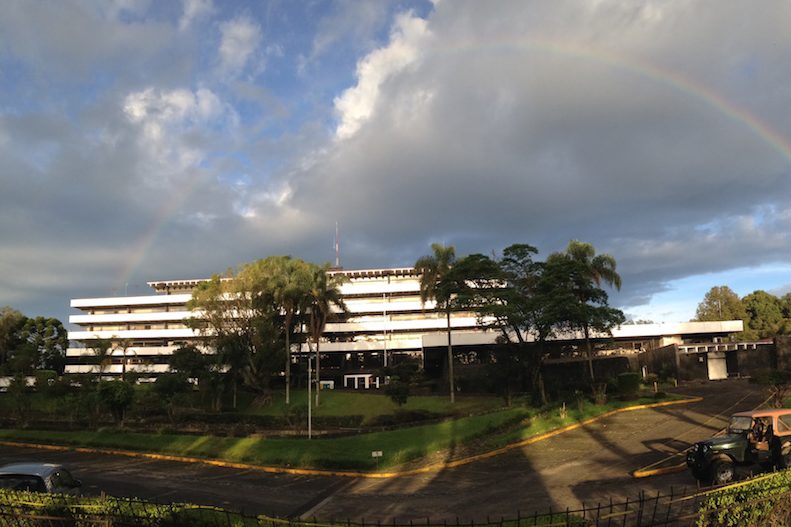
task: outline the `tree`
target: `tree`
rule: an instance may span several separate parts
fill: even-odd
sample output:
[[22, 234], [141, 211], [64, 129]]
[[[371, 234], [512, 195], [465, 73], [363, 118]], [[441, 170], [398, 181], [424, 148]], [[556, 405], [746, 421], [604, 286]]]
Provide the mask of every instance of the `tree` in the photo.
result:
[[131, 406], [134, 396], [134, 390], [131, 384], [125, 381], [117, 380], [112, 381], [102, 381], [98, 384], [97, 395], [99, 402], [108, 408], [116, 422], [122, 423], [127, 409]]
[[791, 319], [791, 292], [787, 293], [780, 298], [780, 302], [781, 304], [783, 317], [787, 319]]
[[456, 262], [455, 250], [454, 246], [444, 246], [438, 243], [433, 243], [431, 247], [433, 254], [421, 257], [415, 262], [415, 270], [420, 276], [420, 297], [423, 304], [431, 300], [435, 301], [435, 309], [439, 314], [444, 312], [447, 322], [447, 354], [450, 397], [451, 404], [455, 402], [455, 384], [453, 368], [452, 331], [451, 324], [452, 300], [456, 280], [448, 275]]
[[615, 258], [608, 254], [597, 254], [592, 244], [578, 241], [572, 239], [564, 252], [551, 254], [546, 262], [559, 265], [565, 264], [571, 279], [568, 283], [576, 300], [567, 313], [570, 325], [582, 329], [585, 345], [591, 383], [595, 382], [592, 346], [590, 340], [590, 330], [607, 333], [614, 327], [624, 322], [625, 318], [621, 311], [609, 307], [607, 294], [599, 287], [603, 283], [621, 289], [621, 277], [617, 272]]
[[30, 344], [35, 351], [36, 356], [35, 369], [55, 370], [59, 375], [64, 372], [66, 351], [68, 344], [67, 333], [59, 319], [39, 316], [34, 318], [27, 318], [19, 331], [19, 337], [22, 342]]
[[192, 388], [186, 376], [181, 373], [166, 373], [158, 377], [154, 383], [153, 389], [166, 409], [169, 418], [172, 423], [174, 419], [176, 404], [186, 395], [189, 393]]
[[[515, 244], [505, 249], [500, 259], [494, 259], [484, 255], [474, 254], [459, 260], [449, 274], [453, 280], [456, 293], [454, 304], [459, 307], [476, 311], [479, 325], [492, 329], [498, 333], [497, 341], [499, 345], [491, 354], [488, 367], [489, 373], [509, 406], [511, 402], [512, 384], [523, 377], [525, 366], [532, 372], [539, 372], [540, 368], [528, 343], [528, 336], [535, 331], [535, 318], [533, 296], [541, 265], [532, 260], [537, 251], [534, 247], [525, 244]], [[533, 379], [533, 388], [538, 387], [537, 379]]]
[[296, 336], [297, 323], [301, 315], [305, 311], [315, 266], [299, 259], [295, 259], [288, 256], [278, 256], [269, 258], [273, 272], [271, 278], [271, 285], [275, 302], [281, 311], [283, 319], [282, 327], [284, 334], [286, 358], [285, 367], [285, 403], [290, 405], [291, 369], [291, 352], [292, 336]]
[[101, 338], [96, 338], [89, 347], [96, 359], [99, 370], [99, 376], [101, 377], [107, 367], [112, 364], [112, 358], [113, 344], [111, 339]]
[[21, 343], [19, 332], [25, 323], [26, 317], [20, 312], [8, 306], [0, 308], [0, 371], [2, 370], [11, 354]]
[[702, 302], [698, 304], [695, 319], [697, 321], [747, 320], [747, 316], [744, 306], [740, 300], [738, 295], [727, 286], [714, 286], [706, 293]]
[[235, 273], [229, 271], [225, 277], [215, 276], [210, 280], [201, 283], [194, 291], [188, 307], [196, 313], [187, 322], [189, 326], [200, 331], [228, 368], [228, 375], [232, 382], [235, 408], [236, 404], [236, 387], [240, 381], [258, 394], [258, 401], [262, 403], [271, 400], [271, 384], [288, 353], [283, 353], [286, 332], [283, 323], [283, 311], [277, 285], [282, 265], [281, 257], [272, 257], [245, 264]]
[[306, 303], [309, 319], [308, 326], [310, 335], [315, 346], [316, 360], [316, 394], [315, 398], [316, 406], [320, 404], [320, 339], [324, 332], [328, 319], [332, 316], [333, 306], [345, 314], [349, 312], [343, 300], [340, 288], [346, 277], [339, 274], [328, 275], [329, 265], [325, 265], [321, 267], [316, 266], [313, 271], [312, 280], [307, 294]]
[[747, 315], [746, 324], [749, 330], [755, 333], [758, 338], [765, 338], [770, 337], [776, 334], [783, 322], [783, 309], [781, 301], [775, 296], [761, 290], [757, 290], [742, 298], [741, 302]]

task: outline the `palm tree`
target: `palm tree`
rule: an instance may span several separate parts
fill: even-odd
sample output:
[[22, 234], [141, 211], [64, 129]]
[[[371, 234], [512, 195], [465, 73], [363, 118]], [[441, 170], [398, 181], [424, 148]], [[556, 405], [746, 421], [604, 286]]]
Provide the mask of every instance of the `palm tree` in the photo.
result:
[[93, 354], [96, 359], [99, 370], [99, 380], [101, 380], [105, 370], [112, 362], [113, 343], [111, 339], [101, 338], [100, 339], [97, 334], [96, 339], [90, 347]]
[[295, 325], [295, 321], [303, 310], [313, 277], [311, 266], [299, 259], [293, 259], [288, 256], [278, 257], [276, 262], [277, 268], [273, 275], [273, 293], [276, 303], [282, 312], [285, 335], [286, 360], [285, 367], [285, 403], [290, 405], [291, 363], [291, 335]]
[[[621, 278], [616, 269], [616, 262], [614, 257], [608, 254], [597, 254], [592, 244], [571, 239], [564, 253], [556, 253], [549, 258], [560, 257], [565, 258], [577, 265], [580, 270], [582, 280], [586, 282], [578, 291], [578, 300], [582, 303], [587, 303], [590, 299], [587, 294], [590, 289], [589, 285], [594, 285], [598, 288], [603, 283], [620, 290], [621, 286]], [[585, 342], [591, 381], [595, 381], [592, 358], [592, 348], [590, 340], [590, 327], [587, 319], [583, 318], [582, 326]]]
[[447, 334], [448, 372], [451, 404], [455, 402], [455, 384], [454, 380], [450, 317], [451, 313], [451, 296], [453, 289], [449, 274], [451, 269], [456, 262], [454, 246], [445, 246], [438, 243], [434, 243], [430, 246], [434, 254], [421, 257], [415, 262], [415, 270], [420, 274], [420, 296], [423, 306], [428, 301], [435, 300], [435, 309], [439, 312], [444, 311], [447, 322]]
[[339, 274], [329, 275], [327, 272], [330, 266], [326, 265], [322, 267], [315, 267], [311, 283], [306, 296], [306, 303], [309, 314], [309, 333], [315, 344], [316, 362], [316, 374], [315, 378], [317, 385], [315, 404], [319, 406], [320, 380], [320, 340], [332, 311], [334, 305], [344, 314], [349, 312], [343, 300], [340, 287], [345, 280], [345, 276]]

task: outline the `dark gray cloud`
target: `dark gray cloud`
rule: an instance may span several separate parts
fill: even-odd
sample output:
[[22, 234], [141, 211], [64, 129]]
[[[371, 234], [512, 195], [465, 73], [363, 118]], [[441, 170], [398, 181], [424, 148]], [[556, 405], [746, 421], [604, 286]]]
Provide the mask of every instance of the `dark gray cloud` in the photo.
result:
[[[747, 3], [646, 1], [520, 2], [441, 1], [423, 18], [410, 10], [394, 17], [389, 36], [377, 45], [374, 34], [390, 11], [369, 3], [361, 27], [350, 24], [348, 3], [330, 10], [305, 49], [296, 50], [272, 40], [271, 24], [254, 8], [235, 11], [205, 3], [194, 19], [173, 8], [156, 11], [157, 2], [121, 10], [97, 7], [87, 2], [41, 4], [11, 3], [0, 8], [0, 105], [0, 295], [0, 301], [34, 313], [64, 314], [70, 297], [143, 292], [145, 280], [199, 277], [269, 254], [291, 254], [316, 261], [331, 261], [334, 224], [340, 221], [344, 266], [410, 266], [435, 240], [456, 245], [459, 253], [490, 252], [516, 242], [532, 243], [548, 254], [576, 237], [616, 256], [626, 286], [614, 299], [622, 306], [642, 305], [676, 278], [791, 260], [791, 195], [789, 154], [791, 86], [789, 11], [786, 1], [765, 2], [759, 11]], [[339, 50], [366, 49], [348, 86], [331, 100], [318, 100], [309, 79]], [[234, 64], [233, 75], [221, 75], [222, 42], [233, 21], [243, 21], [244, 60]], [[279, 83], [288, 65], [303, 85], [290, 97]], [[366, 41], [352, 47], [349, 37]]]

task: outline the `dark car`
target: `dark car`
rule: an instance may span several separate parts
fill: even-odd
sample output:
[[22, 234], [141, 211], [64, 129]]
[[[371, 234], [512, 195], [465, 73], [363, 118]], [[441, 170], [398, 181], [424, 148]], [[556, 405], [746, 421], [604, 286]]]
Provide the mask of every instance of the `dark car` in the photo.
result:
[[58, 464], [38, 463], [16, 463], [0, 467], [0, 488], [28, 491], [77, 495], [80, 494], [81, 482], [73, 478], [69, 470]]
[[777, 409], [736, 413], [732, 416], [726, 434], [718, 436], [696, 443], [687, 454], [687, 465], [696, 479], [710, 482], [716, 485], [727, 483], [734, 480], [737, 466], [754, 466], [766, 469], [791, 467], [791, 409]]

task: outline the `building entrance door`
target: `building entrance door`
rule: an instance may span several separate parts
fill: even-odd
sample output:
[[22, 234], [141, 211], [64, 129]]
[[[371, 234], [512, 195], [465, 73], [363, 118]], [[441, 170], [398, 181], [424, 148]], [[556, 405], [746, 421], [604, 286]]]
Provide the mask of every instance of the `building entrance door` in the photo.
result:
[[725, 352], [713, 352], [711, 351], [707, 353], [708, 357], [708, 374], [709, 380], [719, 380], [728, 378], [728, 373]]

